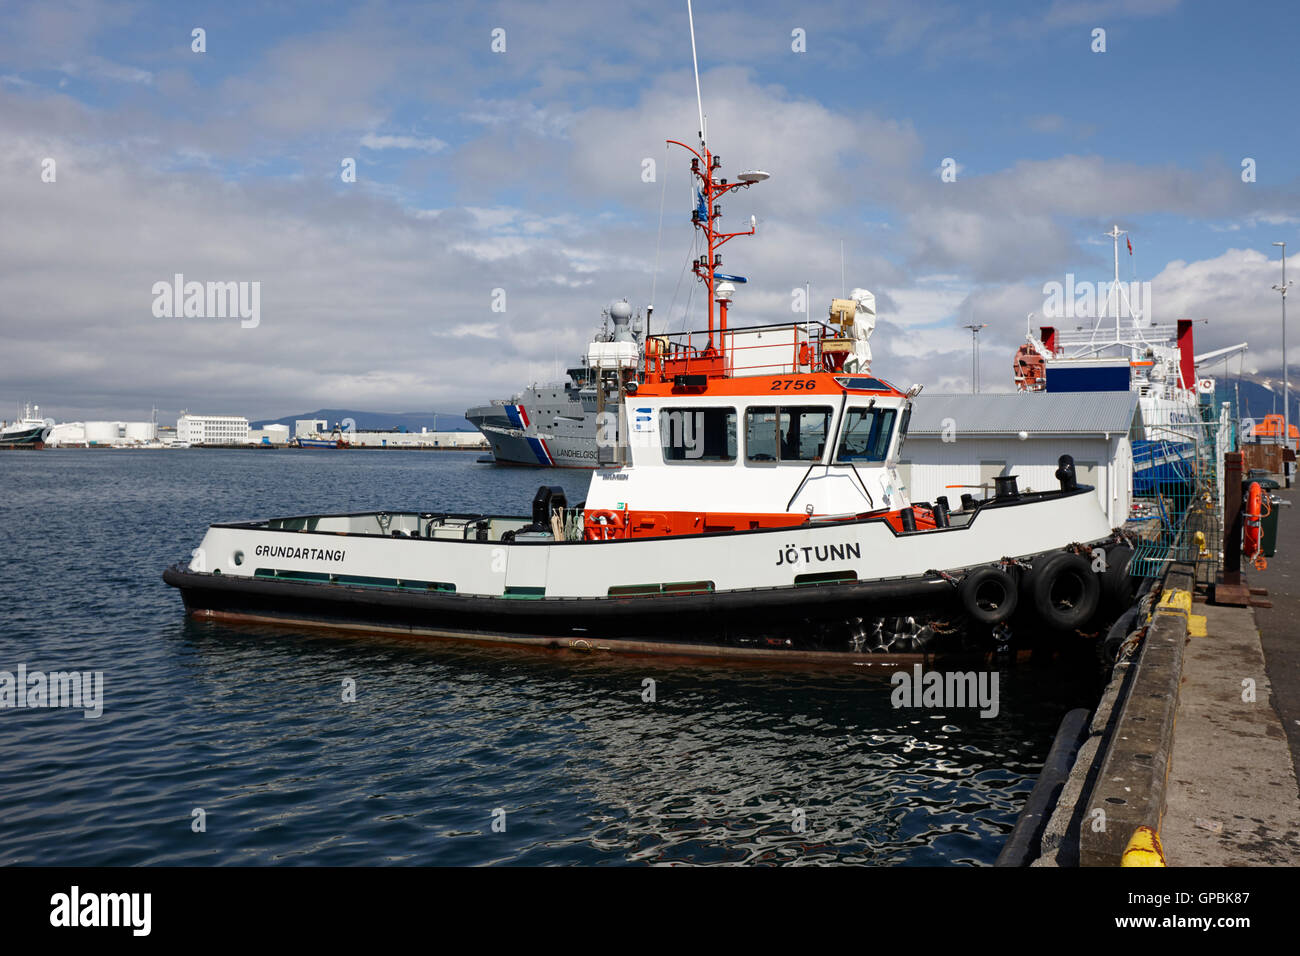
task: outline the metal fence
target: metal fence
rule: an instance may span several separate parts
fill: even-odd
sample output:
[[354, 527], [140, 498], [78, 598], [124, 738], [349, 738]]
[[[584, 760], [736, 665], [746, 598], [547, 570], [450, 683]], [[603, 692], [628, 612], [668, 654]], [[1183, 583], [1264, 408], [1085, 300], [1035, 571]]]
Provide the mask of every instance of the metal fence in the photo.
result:
[[1201, 421], [1151, 428], [1151, 441], [1135, 443], [1134, 454], [1136, 515], [1128, 527], [1139, 535], [1132, 566], [1133, 574], [1153, 577], [1161, 575], [1169, 561], [1195, 563], [1212, 581], [1221, 561], [1224, 454], [1235, 447], [1237, 427], [1229, 404], [1219, 406], [1201, 405]]

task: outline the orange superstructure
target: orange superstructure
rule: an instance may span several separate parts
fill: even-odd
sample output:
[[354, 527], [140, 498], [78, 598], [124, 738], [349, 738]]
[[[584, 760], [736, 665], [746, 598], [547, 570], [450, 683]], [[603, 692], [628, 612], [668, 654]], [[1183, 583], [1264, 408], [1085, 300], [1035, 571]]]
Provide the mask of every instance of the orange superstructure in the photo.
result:
[[692, 272], [707, 289], [707, 328], [696, 331], [646, 333], [642, 376], [619, 386], [627, 443], [618, 456], [619, 470], [600, 470], [585, 502], [583, 537], [591, 542], [789, 528], [874, 518], [901, 534], [941, 527], [947, 505], [941, 503], [937, 519], [930, 506], [910, 506], [895, 464], [917, 386], [907, 393], [871, 373], [869, 339], [875, 323], [875, 297], [868, 289], [853, 289], [848, 298], [833, 298], [827, 318], [755, 326], [731, 327], [728, 314], [737, 285], [749, 281], [744, 276], [722, 273], [718, 249], [733, 238], [756, 233], [752, 217], [747, 231], [722, 232], [720, 198], [769, 178], [764, 171], [741, 172], [734, 183], [721, 176], [721, 163], [701, 138], [698, 149], [670, 140], [690, 153], [697, 202], [690, 221], [702, 233], [704, 254], [693, 259]]

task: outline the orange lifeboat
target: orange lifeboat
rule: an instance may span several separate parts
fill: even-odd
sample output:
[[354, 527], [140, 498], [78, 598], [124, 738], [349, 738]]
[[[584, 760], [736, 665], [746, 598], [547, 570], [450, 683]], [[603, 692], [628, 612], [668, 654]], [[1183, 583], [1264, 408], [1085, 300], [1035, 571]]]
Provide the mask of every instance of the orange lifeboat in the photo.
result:
[[1042, 355], [1028, 343], [1019, 347], [1013, 358], [1013, 377], [1019, 391], [1038, 391], [1044, 389], [1046, 382], [1046, 364]]
[[1295, 425], [1291, 425], [1289, 431], [1289, 441], [1281, 442], [1286, 429], [1284, 417], [1280, 414], [1267, 414], [1254, 428], [1254, 436], [1256, 441], [1280, 442], [1295, 450], [1300, 449], [1300, 429]]

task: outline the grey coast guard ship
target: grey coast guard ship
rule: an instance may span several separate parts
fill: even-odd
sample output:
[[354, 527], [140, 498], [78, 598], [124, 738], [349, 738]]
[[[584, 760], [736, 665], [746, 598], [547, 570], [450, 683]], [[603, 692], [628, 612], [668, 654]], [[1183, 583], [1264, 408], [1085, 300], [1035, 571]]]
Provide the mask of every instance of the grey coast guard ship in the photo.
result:
[[[639, 314], [634, 324], [632, 308], [625, 299], [614, 302], [604, 313], [605, 323], [589, 345], [583, 364], [567, 369], [567, 381], [532, 385], [511, 397], [468, 409], [465, 417], [486, 437], [497, 464], [594, 469], [603, 464], [614, 464], [621, 404], [627, 385], [640, 380], [644, 332]], [[610, 441], [598, 442], [602, 421]], [[608, 460], [601, 462], [601, 451], [605, 451]]]

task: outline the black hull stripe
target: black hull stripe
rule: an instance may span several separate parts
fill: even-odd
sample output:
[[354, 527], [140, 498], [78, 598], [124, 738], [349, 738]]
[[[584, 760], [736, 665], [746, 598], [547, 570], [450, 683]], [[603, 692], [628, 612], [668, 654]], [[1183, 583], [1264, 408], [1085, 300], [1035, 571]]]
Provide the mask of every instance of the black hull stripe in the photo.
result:
[[681, 628], [682, 615], [759, 617], [771, 623], [773, 614], [798, 618], [833, 619], [862, 613], [864, 609], [942, 605], [955, 600], [955, 590], [942, 578], [930, 575], [893, 580], [641, 597], [598, 597], [519, 599], [438, 591], [420, 592], [325, 583], [273, 580], [196, 572], [177, 564], [163, 572], [164, 582], [181, 590], [189, 607], [228, 606], [233, 596], [267, 607], [301, 604], [321, 612], [326, 606], [348, 614], [399, 612], [442, 615], [447, 621], [464, 621], [465, 630], [491, 629], [491, 621], [505, 621], [517, 628], [521, 619], [554, 622], [541, 633], [553, 632], [556, 625], [568, 633], [571, 628], [606, 620], [645, 621], [673, 618], [673, 631]]

